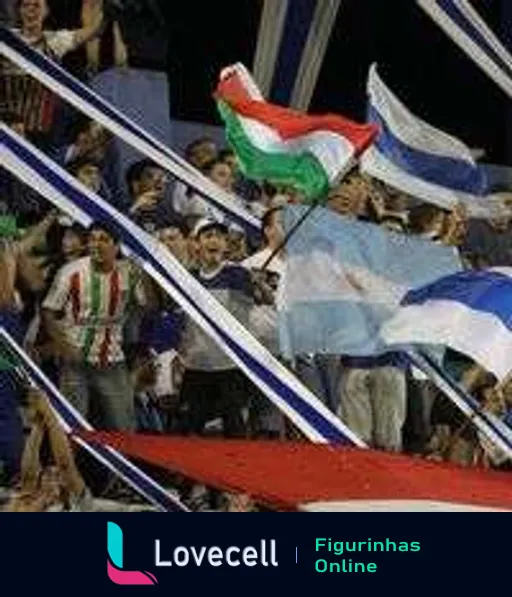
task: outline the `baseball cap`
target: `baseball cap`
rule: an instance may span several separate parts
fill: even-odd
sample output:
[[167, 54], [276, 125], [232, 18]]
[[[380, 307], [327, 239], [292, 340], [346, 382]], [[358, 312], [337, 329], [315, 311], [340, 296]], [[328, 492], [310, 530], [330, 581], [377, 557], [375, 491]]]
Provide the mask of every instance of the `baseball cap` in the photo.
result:
[[201, 218], [194, 227], [193, 232], [193, 236], [197, 237], [203, 232], [209, 229], [216, 228], [227, 234], [228, 228], [225, 224], [219, 221], [212, 218]]
[[234, 222], [230, 223], [228, 229], [230, 233], [236, 233], [242, 235], [246, 235], [246, 232], [244, 228], [238, 224]]

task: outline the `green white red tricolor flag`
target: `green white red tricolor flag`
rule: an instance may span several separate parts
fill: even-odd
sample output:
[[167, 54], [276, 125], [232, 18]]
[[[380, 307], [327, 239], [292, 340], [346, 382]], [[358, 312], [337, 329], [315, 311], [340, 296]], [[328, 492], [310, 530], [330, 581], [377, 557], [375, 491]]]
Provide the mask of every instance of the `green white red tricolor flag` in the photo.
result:
[[252, 77], [242, 64], [238, 63], [221, 71], [215, 95], [220, 113], [225, 123], [227, 137], [238, 158], [242, 170], [247, 177], [292, 186], [304, 194], [306, 200], [310, 202], [324, 199], [330, 188], [340, 181], [361, 153], [373, 142], [379, 129], [374, 124], [359, 124], [337, 114], [310, 115], [266, 102]]

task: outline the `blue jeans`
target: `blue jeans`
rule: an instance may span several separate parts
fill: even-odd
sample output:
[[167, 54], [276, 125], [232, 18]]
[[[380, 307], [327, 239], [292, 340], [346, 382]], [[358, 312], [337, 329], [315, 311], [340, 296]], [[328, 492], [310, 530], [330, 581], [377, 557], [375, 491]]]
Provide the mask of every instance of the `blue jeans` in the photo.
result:
[[136, 426], [133, 385], [126, 366], [124, 362], [102, 369], [83, 364], [65, 366], [61, 372], [60, 387], [62, 393], [83, 417], [87, 418], [92, 409], [98, 414], [98, 428], [108, 430], [131, 431], [135, 430]]

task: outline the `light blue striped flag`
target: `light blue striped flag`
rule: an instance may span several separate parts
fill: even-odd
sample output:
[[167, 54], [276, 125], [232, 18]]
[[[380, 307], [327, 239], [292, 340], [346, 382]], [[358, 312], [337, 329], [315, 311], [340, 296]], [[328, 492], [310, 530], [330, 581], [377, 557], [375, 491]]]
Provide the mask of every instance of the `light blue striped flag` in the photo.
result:
[[[375, 225], [347, 219], [327, 209], [317, 208], [291, 237], [287, 246], [286, 268], [280, 291], [280, 338], [282, 351], [289, 359], [295, 355], [314, 353], [343, 354], [357, 356], [377, 354], [387, 350], [379, 334], [380, 326], [396, 312], [402, 299], [410, 289], [417, 288], [461, 269], [459, 258], [454, 249], [416, 238], [389, 232]], [[290, 230], [307, 208], [301, 206], [287, 207], [284, 212], [285, 230]]]

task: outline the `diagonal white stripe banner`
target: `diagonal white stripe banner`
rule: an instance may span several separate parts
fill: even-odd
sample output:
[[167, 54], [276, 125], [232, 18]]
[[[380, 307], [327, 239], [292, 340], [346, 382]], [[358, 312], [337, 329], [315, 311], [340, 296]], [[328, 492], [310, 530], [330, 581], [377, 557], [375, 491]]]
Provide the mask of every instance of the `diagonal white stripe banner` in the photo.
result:
[[265, 348], [181, 265], [163, 245], [102, 199], [87, 189], [40, 151], [2, 124], [0, 128], [0, 145], [2, 149], [3, 166], [30, 186], [41, 185], [39, 189], [50, 202], [71, 215], [85, 226], [93, 220], [105, 224], [119, 236], [125, 248], [140, 265], [184, 310], [198, 325], [218, 343], [220, 347], [267, 396], [312, 442], [340, 442], [347, 441], [361, 447], [366, 445], [349, 429], [283, 365]]
[[[117, 451], [113, 448], [94, 445], [74, 435], [73, 440], [86, 450], [95, 458], [123, 480], [151, 503], [164, 511], [176, 511], [187, 512], [188, 510], [178, 499], [167, 491]], [[52, 408], [65, 432], [89, 431], [94, 430], [90, 425], [74, 408], [4, 328], [0, 326], [0, 342], [5, 345], [18, 361], [22, 362], [22, 368], [32, 384], [46, 395]]]
[[131, 146], [154, 161], [178, 179], [190, 186], [212, 203], [228, 217], [236, 221], [245, 228], [254, 232], [259, 232], [260, 220], [238, 204], [229, 193], [222, 190], [209, 179], [157, 139], [145, 131], [112, 105], [53, 61], [30, 47], [6, 28], [0, 26], [0, 54], [14, 63], [83, 113], [95, 120]]
[[419, 5], [469, 57], [475, 63], [512, 99], [512, 57], [506, 49], [476, 11], [467, 0], [417, 0]]

